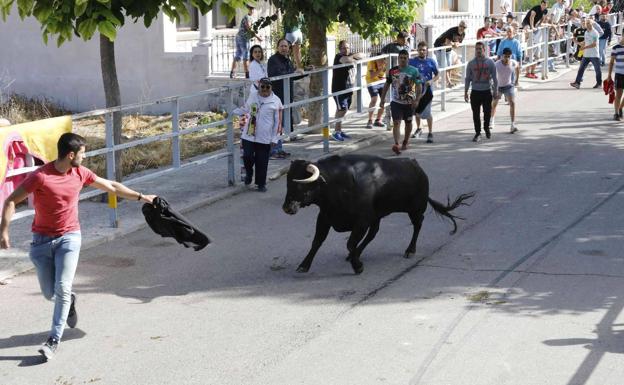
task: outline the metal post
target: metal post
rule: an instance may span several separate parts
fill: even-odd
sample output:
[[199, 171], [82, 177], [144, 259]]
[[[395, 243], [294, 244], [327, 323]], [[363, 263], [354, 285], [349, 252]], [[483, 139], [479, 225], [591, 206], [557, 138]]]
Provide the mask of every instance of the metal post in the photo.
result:
[[542, 80], [543, 80], [547, 78], [548, 70], [548, 58], [549, 60], [548, 53], [549, 43], [548, 27], [543, 27], [542, 31], [542, 54], [543, 58], [542, 69]]
[[[462, 61], [464, 64], [468, 62], [467, 57], [468, 52], [467, 49], [467, 45], [462, 45]], [[465, 64], [462, 68], [461, 73], [461, 80], [462, 84], [465, 83], [466, 71], [466, 66]]]
[[572, 23], [568, 22], [565, 35], [566, 39], [565, 45], [566, 47], [565, 62], [566, 68], [570, 68], [570, 63], [571, 43], [572, 38], [571, 31], [571, 24]]
[[[233, 114], [230, 112], [228, 112], [226, 127], [227, 131], [227, 140], [226, 144], [228, 153], [228, 185], [231, 186], [235, 185], [236, 181], [236, 177], [235, 173], [239, 156], [236, 156], [235, 152], [234, 141]], [[228, 88], [229, 96], [229, 105], [227, 111], [232, 111], [234, 108], [234, 93], [232, 88]]]
[[291, 129], [291, 109], [289, 105], [291, 102], [291, 89], [290, 78], [282, 78], [283, 83], [284, 95], [284, 107], [285, 109], [283, 114], [284, 122], [284, 129], [285, 133], [290, 134], [292, 130]]
[[446, 67], [448, 66], [446, 58], [446, 49], [441, 49], [438, 51], [442, 54], [439, 55], [441, 59], [440, 71], [441, 83], [441, 111], [446, 111], [446, 90], [447, 76], [446, 78], [447, 71]]
[[179, 135], [172, 137], [172, 143], [171, 141], [172, 149], [172, 162], [174, 168], [180, 168], [181, 164], [180, 144], [179, 129], [179, 104], [177, 98], [172, 101], [172, 109], [171, 113], [172, 119], [172, 132]]
[[362, 63], [358, 62], [356, 66], [356, 85], [358, 89], [356, 92], [357, 102], [357, 111], [358, 113], [362, 113], [363, 109], [363, 103], [362, 82]]
[[[114, 149], [113, 120], [113, 112], [108, 112], [105, 116], [105, 136], [106, 148], [110, 150]], [[117, 195], [108, 192], [109, 221], [111, 227], [116, 228], [119, 226], [117, 207]], [[106, 177], [110, 180], [116, 180], [116, 172], [115, 155], [114, 150], [106, 153]]]
[[329, 150], [329, 88], [329, 82], [328, 69], [324, 69], [322, 73], [322, 78], [323, 88], [322, 90], [324, 98], [323, 101], [323, 126], [322, 130], [323, 142], [323, 152], [328, 154]]

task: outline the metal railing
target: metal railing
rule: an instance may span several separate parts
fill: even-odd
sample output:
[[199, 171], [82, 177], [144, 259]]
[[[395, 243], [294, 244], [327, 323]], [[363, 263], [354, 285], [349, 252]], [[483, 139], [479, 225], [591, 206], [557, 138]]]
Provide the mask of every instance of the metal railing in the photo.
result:
[[[231, 85], [207, 90], [194, 94], [168, 97], [153, 102], [139, 103], [103, 109], [72, 115], [73, 122], [86, 118], [105, 117], [105, 147], [85, 153], [87, 157], [106, 156], [106, 179], [114, 179], [121, 176], [116, 175], [115, 154], [133, 147], [166, 140], [171, 140], [171, 163], [165, 167], [145, 175], [131, 177], [123, 182], [130, 184], [157, 177], [181, 168], [192, 166], [227, 157], [227, 183], [231, 186], [237, 183], [236, 172], [239, 159], [239, 152], [235, 145], [235, 139], [232, 112], [241, 105], [241, 95], [245, 100], [250, 87], [250, 82], [241, 82]], [[391, 68], [396, 61], [397, 54], [387, 54], [367, 58], [348, 64], [343, 64], [275, 77], [271, 80], [283, 82], [284, 100], [283, 128], [285, 132], [279, 137], [285, 140], [294, 135], [321, 129], [324, 153], [330, 152], [329, 127], [336, 123], [360, 118], [370, 111], [363, 106], [366, 86], [383, 82], [383, 80], [367, 85], [364, 78], [368, 61], [385, 59], [387, 68]], [[164, 133], [122, 143], [115, 143], [113, 133], [113, 114], [155, 106], [162, 108], [166, 106], [171, 118], [171, 132]], [[225, 118], [205, 124], [198, 124], [193, 127], [181, 128], [179, 124], [180, 110], [180, 102], [198, 97], [220, 97], [227, 113]], [[180, 140], [186, 135], [192, 134], [215, 127], [225, 127], [227, 138], [225, 148], [192, 161], [182, 162]], [[543, 38], [538, 42], [529, 41], [523, 48], [524, 52], [541, 52], [541, 56], [522, 65], [541, 64], [542, 76], [548, 72], [547, 63], [550, 58], [548, 52], [549, 45], [565, 43], [566, 50], [551, 57], [564, 58], [565, 65], [569, 65], [567, 59], [571, 51], [571, 37], [568, 32], [562, 39], [550, 40], [546, 27], [538, 32]], [[445, 104], [448, 93], [459, 87], [447, 88], [444, 79], [445, 71], [461, 68], [463, 80], [468, 60], [468, 47], [475, 44], [476, 40], [461, 44], [459, 48], [462, 53], [460, 63], [451, 66], [444, 62], [439, 64], [441, 87], [433, 93], [439, 94], [441, 110], [445, 111]], [[291, 130], [292, 109], [308, 105], [312, 103], [320, 103], [322, 111], [320, 122]], [[291, 87], [294, 77], [307, 76], [322, 84], [318, 95], [307, 95], [299, 100], [291, 100]], [[340, 118], [330, 118], [329, 100], [337, 96], [355, 92], [355, 112]], [[332, 93], [330, 86], [330, 71], [347, 67], [355, 70], [355, 84], [350, 88]], [[9, 171], [7, 177], [31, 172], [37, 168], [31, 161], [25, 168]], [[110, 225], [114, 227], [118, 225], [116, 204], [109, 204]], [[87, 191], [79, 196], [81, 200], [101, 195], [101, 191]], [[622, 27], [622, 14], [617, 14], [617, 23], [611, 24], [614, 30]], [[32, 210], [26, 210], [13, 217], [17, 219], [32, 214]], [[451, 47], [437, 47], [429, 50], [431, 54]], [[482, 39], [486, 43], [496, 39]]]

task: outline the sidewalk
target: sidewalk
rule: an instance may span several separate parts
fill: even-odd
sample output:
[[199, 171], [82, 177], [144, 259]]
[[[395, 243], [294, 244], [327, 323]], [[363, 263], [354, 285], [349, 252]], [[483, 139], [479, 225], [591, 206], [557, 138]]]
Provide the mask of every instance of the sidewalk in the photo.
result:
[[[248, 192], [248, 188], [239, 183], [232, 187], [227, 185], [227, 157], [200, 165], [174, 171], [147, 181], [128, 184], [131, 188], [147, 194], [154, 194], [166, 198], [175, 209], [182, 213], [190, 212], [198, 208], [241, 193]], [[85, 250], [138, 230], [146, 226], [141, 210], [141, 205], [136, 202], [123, 200], [118, 205], [119, 228], [110, 228], [109, 223], [107, 204], [88, 200], [80, 202], [80, 219], [82, 231], [82, 249]], [[32, 216], [11, 222], [10, 233], [12, 248], [8, 250], [0, 250], [0, 282], [18, 274], [29, 270], [33, 267], [28, 257], [28, 252], [31, 235], [30, 229]], [[343, 123], [343, 129], [351, 135], [352, 139], [342, 142], [330, 141], [330, 154], [345, 154], [392, 138], [391, 131], [382, 128], [372, 129], [364, 128], [367, 119], [363, 116]], [[322, 138], [320, 134], [303, 135], [303, 139], [284, 144], [285, 150], [292, 154], [290, 159], [316, 160], [324, 156]], [[446, 111], [440, 112], [440, 95], [436, 96], [432, 107], [434, 118], [434, 132], [436, 132], [435, 123], [470, 109], [470, 105], [463, 100], [463, 87], [450, 93], [446, 102]], [[272, 181], [286, 173], [290, 165], [290, 160], [270, 160], [268, 176]], [[530, 80], [523, 77], [521, 81], [521, 89], [532, 88], [548, 81]], [[550, 81], [571, 71], [562, 66], [557, 73], [549, 73]], [[346, 117], [353, 116], [355, 112], [350, 112]], [[237, 170], [241, 167], [237, 160]]]

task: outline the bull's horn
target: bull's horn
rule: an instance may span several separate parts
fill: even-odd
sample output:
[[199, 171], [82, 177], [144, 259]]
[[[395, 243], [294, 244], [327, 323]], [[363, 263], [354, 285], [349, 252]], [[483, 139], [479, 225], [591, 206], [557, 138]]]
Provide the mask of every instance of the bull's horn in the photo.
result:
[[307, 165], [306, 170], [312, 174], [311, 176], [305, 179], [293, 179], [293, 182], [306, 184], [315, 182], [319, 177], [320, 175], [320, 171], [316, 165], [315, 167], [315, 165], [311, 163]]

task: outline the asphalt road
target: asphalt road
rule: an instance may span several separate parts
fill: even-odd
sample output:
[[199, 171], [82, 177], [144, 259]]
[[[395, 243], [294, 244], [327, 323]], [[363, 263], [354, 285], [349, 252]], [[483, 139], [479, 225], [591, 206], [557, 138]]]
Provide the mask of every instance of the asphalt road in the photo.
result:
[[[16, 277], [0, 288], [0, 384], [377, 384], [468, 385], [537, 384], [621, 384], [624, 372], [621, 361], [624, 350], [624, 252], [624, 175], [622, 171], [624, 124], [610, 121], [612, 112], [600, 90], [573, 90], [567, 85], [574, 73], [520, 93], [518, 134], [508, 135], [507, 105], [499, 107], [498, 125], [491, 140], [473, 144], [469, 111], [438, 123], [433, 146], [418, 140], [404, 155], [417, 158], [430, 177], [431, 196], [440, 201], [468, 191], [477, 191], [475, 203], [456, 212], [467, 219], [459, 223], [458, 234], [448, 235], [452, 226], [428, 209], [414, 259], [401, 258], [411, 235], [411, 225], [405, 213], [384, 218], [378, 236], [363, 252], [364, 273], [356, 277], [345, 259], [347, 234], [331, 232], [307, 275], [294, 272], [311, 245], [317, 209], [311, 206], [290, 217], [280, 210], [286, 190], [283, 178], [269, 185], [269, 193], [247, 192], [194, 211], [188, 216], [216, 240], [202, 252], [192, 252], [145, 229], [83, 253], [74, 287], [79, 296], [79, 323], [76, 329], [67, 330], [57, 358], [44, 365], [35, 350], [46, 338], [53, 306], [40, 296], [33, 272]], [[390, 143], [385, 142], [359, 152], [391, 156]]]

